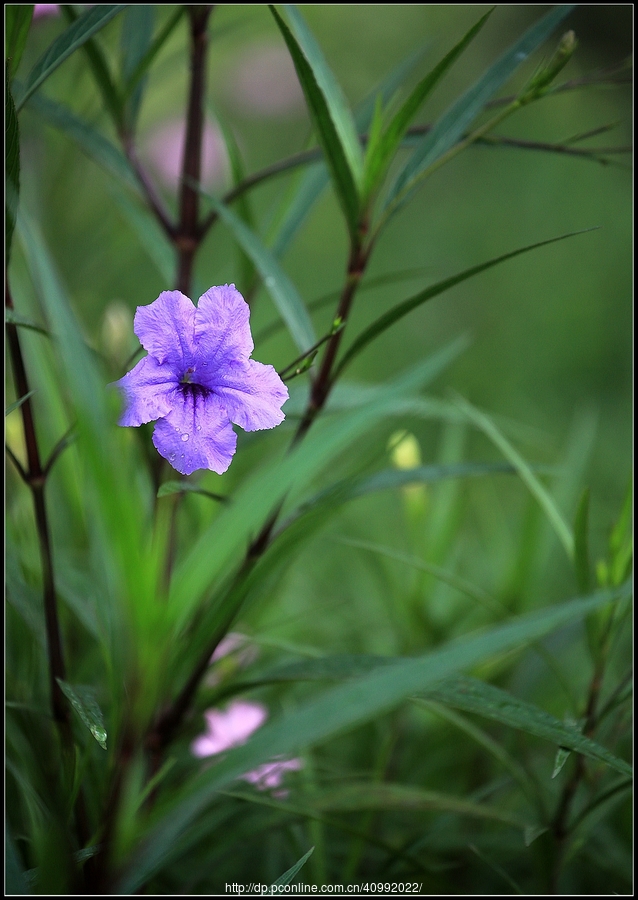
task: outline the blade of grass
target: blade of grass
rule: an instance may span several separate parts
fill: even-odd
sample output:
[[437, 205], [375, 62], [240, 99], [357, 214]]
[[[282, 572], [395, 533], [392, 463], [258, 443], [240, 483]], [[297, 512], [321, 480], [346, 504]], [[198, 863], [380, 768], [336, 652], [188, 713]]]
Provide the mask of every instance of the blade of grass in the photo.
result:
[[5, 57], [9, 64], [9, 78], [13, 77], [20, 63], [33, 15], [34, 5], [6, 5], [5, 10], [6, 17], [5, 22]]
[[290, 884], [295, 877], [312, 854], [315, 848], [313, 846], [290, 868], [285, 872], [273, 883], [273, 887], [282, 887]]

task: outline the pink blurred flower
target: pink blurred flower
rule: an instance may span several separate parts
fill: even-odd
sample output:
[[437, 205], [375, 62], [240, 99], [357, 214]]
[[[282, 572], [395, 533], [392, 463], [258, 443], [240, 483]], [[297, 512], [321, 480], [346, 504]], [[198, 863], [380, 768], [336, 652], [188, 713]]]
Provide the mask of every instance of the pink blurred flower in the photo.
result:
[[58, 15], [60, 11], [60, 8], [58, 4], [35, 4], [33, 12], [33, 20], [49, 16]]
[[[174, 189], [178, 186], [181, 175], [185, 135], [185, 122], [179, 118], [164, 122], [151, 132], [145, 144], [145, 154], [158, 175], [167, 186]], [[201, 168], [201, 180], [204, 185], [208, 186], [225, 183], [227, 170], [227, 158], [224, 142], [218, 128], [208, 120], [204, 126]]]
[[268, 117], [295, 114], [304, 108], [304, 97], [290, 55], [282, 46], [263, 44], [254, 44], [243, 52], [227, 85], [227, 92], [231, 98], [245, 113]]
[[[192, 742], [191, 751], [195, 757], [202, 758], [216, 755], [228, 749], [244, 744], [253, 732], [257, 730], [267, 719], [269, 713], [263, 705], [249, 701], [234, 701], [223, 711], [212, 709], [205, 712], [207, 731]], [[288, 760], [277, 760], [260, 766], [240, 777], [262, 791], [280, 787], [286, 771], [299, 771], [304, 765], [301, 759], [296, 758]], [[288, 794], [286, 790], [273, 791], [273, 796], [284, 799]]]
[[192, 752], [198, 759], [218, 754], [228, 749], [244, 744], [253, 732], [259, 728], [267, 719], [268, 713], [265, 707], [261, 704], [249, 701], [233, 701], [225, 711], [211, 709], [204, 713], [207, 724], [207, 732], [195, 739], [191, 745]]
[[[242, 776], [242, 779], [256, 786], [258, 790], [265, 790], [279, 787], [282, 782], [285, 771], [297, 771], [303, 768], [304, 762], [298, 758], [288, 760], [282, 760], [264, 764], [249, 772]], [[278, 792], [275, 796], [285, 797], [288, 792]]]

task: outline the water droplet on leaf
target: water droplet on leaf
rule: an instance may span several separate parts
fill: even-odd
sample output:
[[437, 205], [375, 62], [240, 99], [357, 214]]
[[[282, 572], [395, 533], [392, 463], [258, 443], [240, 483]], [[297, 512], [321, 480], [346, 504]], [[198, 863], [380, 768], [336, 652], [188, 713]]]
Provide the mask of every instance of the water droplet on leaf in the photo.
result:
[[185, 433], [181, 435], [181, 439], [184, 443], [185, 442], [189, 440], [189, 435]]

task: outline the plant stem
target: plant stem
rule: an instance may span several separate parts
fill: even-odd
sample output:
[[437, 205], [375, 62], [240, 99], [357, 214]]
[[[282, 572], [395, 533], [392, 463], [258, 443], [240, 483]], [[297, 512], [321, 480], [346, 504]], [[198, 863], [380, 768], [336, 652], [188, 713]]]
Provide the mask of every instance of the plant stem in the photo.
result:
[[198, 223], [199, 203], [198, 185], [200, 180], [204, 115], [204, 102], [208, 40], [207, 25], [213, 6], [187, 6], [190, 23], [191, 53], [190, 61], [191, 75], [187, 113], [185, 142], [179, 204], [179, 221], [174, 239], [178, 257], [177, 289], [189, 297], [194, 258], [201, 240]]

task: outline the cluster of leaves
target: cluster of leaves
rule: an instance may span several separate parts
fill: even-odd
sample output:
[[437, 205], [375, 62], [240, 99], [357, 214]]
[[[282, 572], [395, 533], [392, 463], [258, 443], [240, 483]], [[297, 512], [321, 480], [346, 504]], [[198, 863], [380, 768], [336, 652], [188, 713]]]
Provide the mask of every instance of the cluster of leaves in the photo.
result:
[[[135, 129], [148, 70], [180, 20], [198, 15], [178, 7], [155, 34], [151, 7], [95, 6], [80, 14], [65, 6], [69, 23], [19, 85], [15, 79], [34, 8], [12, 6], [7, 19], [7, 250], [17, 234], [32, 288], [18, 266], [11, 274], [20, 311], [8, 310], [8, 327], [40, 342], [28, 356], [30, 374], [45, 398], [51, 426], [64, 435], [51, 454], [74, 537], [56, 560], [56, 583], [71, 675], [51, 679], [50, 622], [33, 585], [38, 549], [46, 557], [43, 483], [51, 467], [19, 469], [33, 493], [41, 546], [16, 532], [9, 538], [10, 664], [8, 873], [13, 891], [63, 892], [108, 889], [128, 894], [149, 884], [159, 891], [214, 890], [224, 881], [275, 880], [294, 858], [279, 883], [289, 883], [308, 859], [314, 880], [414, 878], [435, 892], [462, 886], [462, 875], [447, 873], [467, 866], [468, 845], [491, 875], [519, 886], [502, 866], [507, 863], [533, 889], [555, 889], [564, 865], [631, 785], [631, 767], [594, 732], [602, 721], [622, 726], [625, 683], [620, 676], [601, 704], [600, 687], [612, 650], [627, 625], [631, 553], [627, 504], [594, 579], [587, 549], [588, 498], [583, 494], [573, 531], [548, 488], [491, 419], [462, 400], [438, 404], [419, 393], [462, 351], [458, 340], [394, 380], [358, 393], [340, 381], [347, 366], [382, 333], [426, 301], [502, 262], [562, 238], [553, 237], [507, 252], [444, 279], [387, 310], [339, 353], [353, 300], [384, 227], [426, 177], [525, 105], [542, 99], [575, 48], [569, 32], [549, 62], [484, 122], [485, 110], [523, 62], [548, 39], [573, 7], [553, 8], [512, 45], [400, 158], [413, 117], [448, 70], [480, 32], [490, 14], [484, 15], [399, 104], [395, 96], [411, 67], [403, 65], [353, 114], [299, 10], [271, 11], [297, 70], [321, 149], [255, 176], [245, 177], [237, 145], [226, 135], [236, 185], [221, 201], [182, 181], [211, 205], [196, 232], [198, 242], [219, 219], [230, 228], [244, 255], [252, 281], [262, 280], [300, 355], [281, 371], [289, 377], [313, 371], [308, 399], [302, 398], [297, 442], [283, 460], [275, 451], [235, 485], [230, 503], [211, 504], [200, 529], [174, 559], [174, 521], [183, 495], [198, 493], [221, 499], [192, 480], [155, 484], [136, 445], [114, 427], [115, 412], [98, 359], [87, 346], [40, 228], [18, 204], [20, 163], [18, 113], [27, 108], [60, 131], [114, 177], [113, 195], [168, 284], [174, 279], [169, 252], [179, 251], [179, 230], [153, 193], [135, 155]], [[495, 473], [516, 474], [530, 491], [573, 566], [577, 598], [513, 618], [507, 604], [422, 558], [399, 558], [484, 604], [483, 628], [410, 657], [332, 655], [267, 664], [241, 675], [236, 671], [195, 695], [213, 648], [254, 598], [267, 592], [323, 525], [350, 501], [385, 490]], [[393, 720], [364, 761], [365, 780], [346, 772], [335, 789], [309, 750], [347, 732], [382, 723], [407, 706], [427, 710], [429, 735], [439, 742], [449, 737], [431, 724], [433, 714], [470, 737], [507, 772], [466, 792], [431, 790], [415, 783], [404, 764], [393, 781], [387, 774], [394, 747]], [[337, 483], [331, 473], [354, 444], [394, 415], [435, 417], [480, 429], [507, 459], [506, 465], [443, 460], [436, 465], [364, 473], [350, 464]], [[310, 312], [278, 259], [328, 182], [338, 198], [349, 240], [348, 270], [329, 333], [317, 339]], [[587, 627], [594, 678], [572, 711], [584, 721], [571, 723], [487, 680], [502, 675], [523, 650], [546, 659], [545, 636], [581, 620]], [[196, 767], [187, 752], [188, 712], [247, 691], [285, 692], [301, 701], [213, 766]], [[69, 108], [38, 93], [48, 76], [81, 47], [122, 149]], [[269, 248], [257, 235], [246, 198], [253, 185], [302, 163], [310, 164]], [[305, 752], [306, 767], [292, 799], [237, 789], [237, 777], [272, 758]], [[570, 777], [543, 785], [534, 766], [458, 710], [554, 746], [557, 778], [572, 753]], [[115, 76], [97, 34], [109, 21], [122, 15], [121, 71]], [[421, 840], [405, 818], [426, 812], [440, 814], [441, 841]], [[72, 748], [46, 710], [57, 683], [72, 725]], [[272, 865], [252, 862], [265, 830], [275, 835]], [[30, 389], [11, 406], [31, 415]], [[304, 685], [329, 681], [339, 684], [306, 696]], [[387, 823], [374, 823], [376, 810], [388, 811]], [[388, 557], [391, 547], [360, 548]], [[468, 836], [465, 820], [482, 823]], [[325, 344], [318, 372], [310, 368]]]

